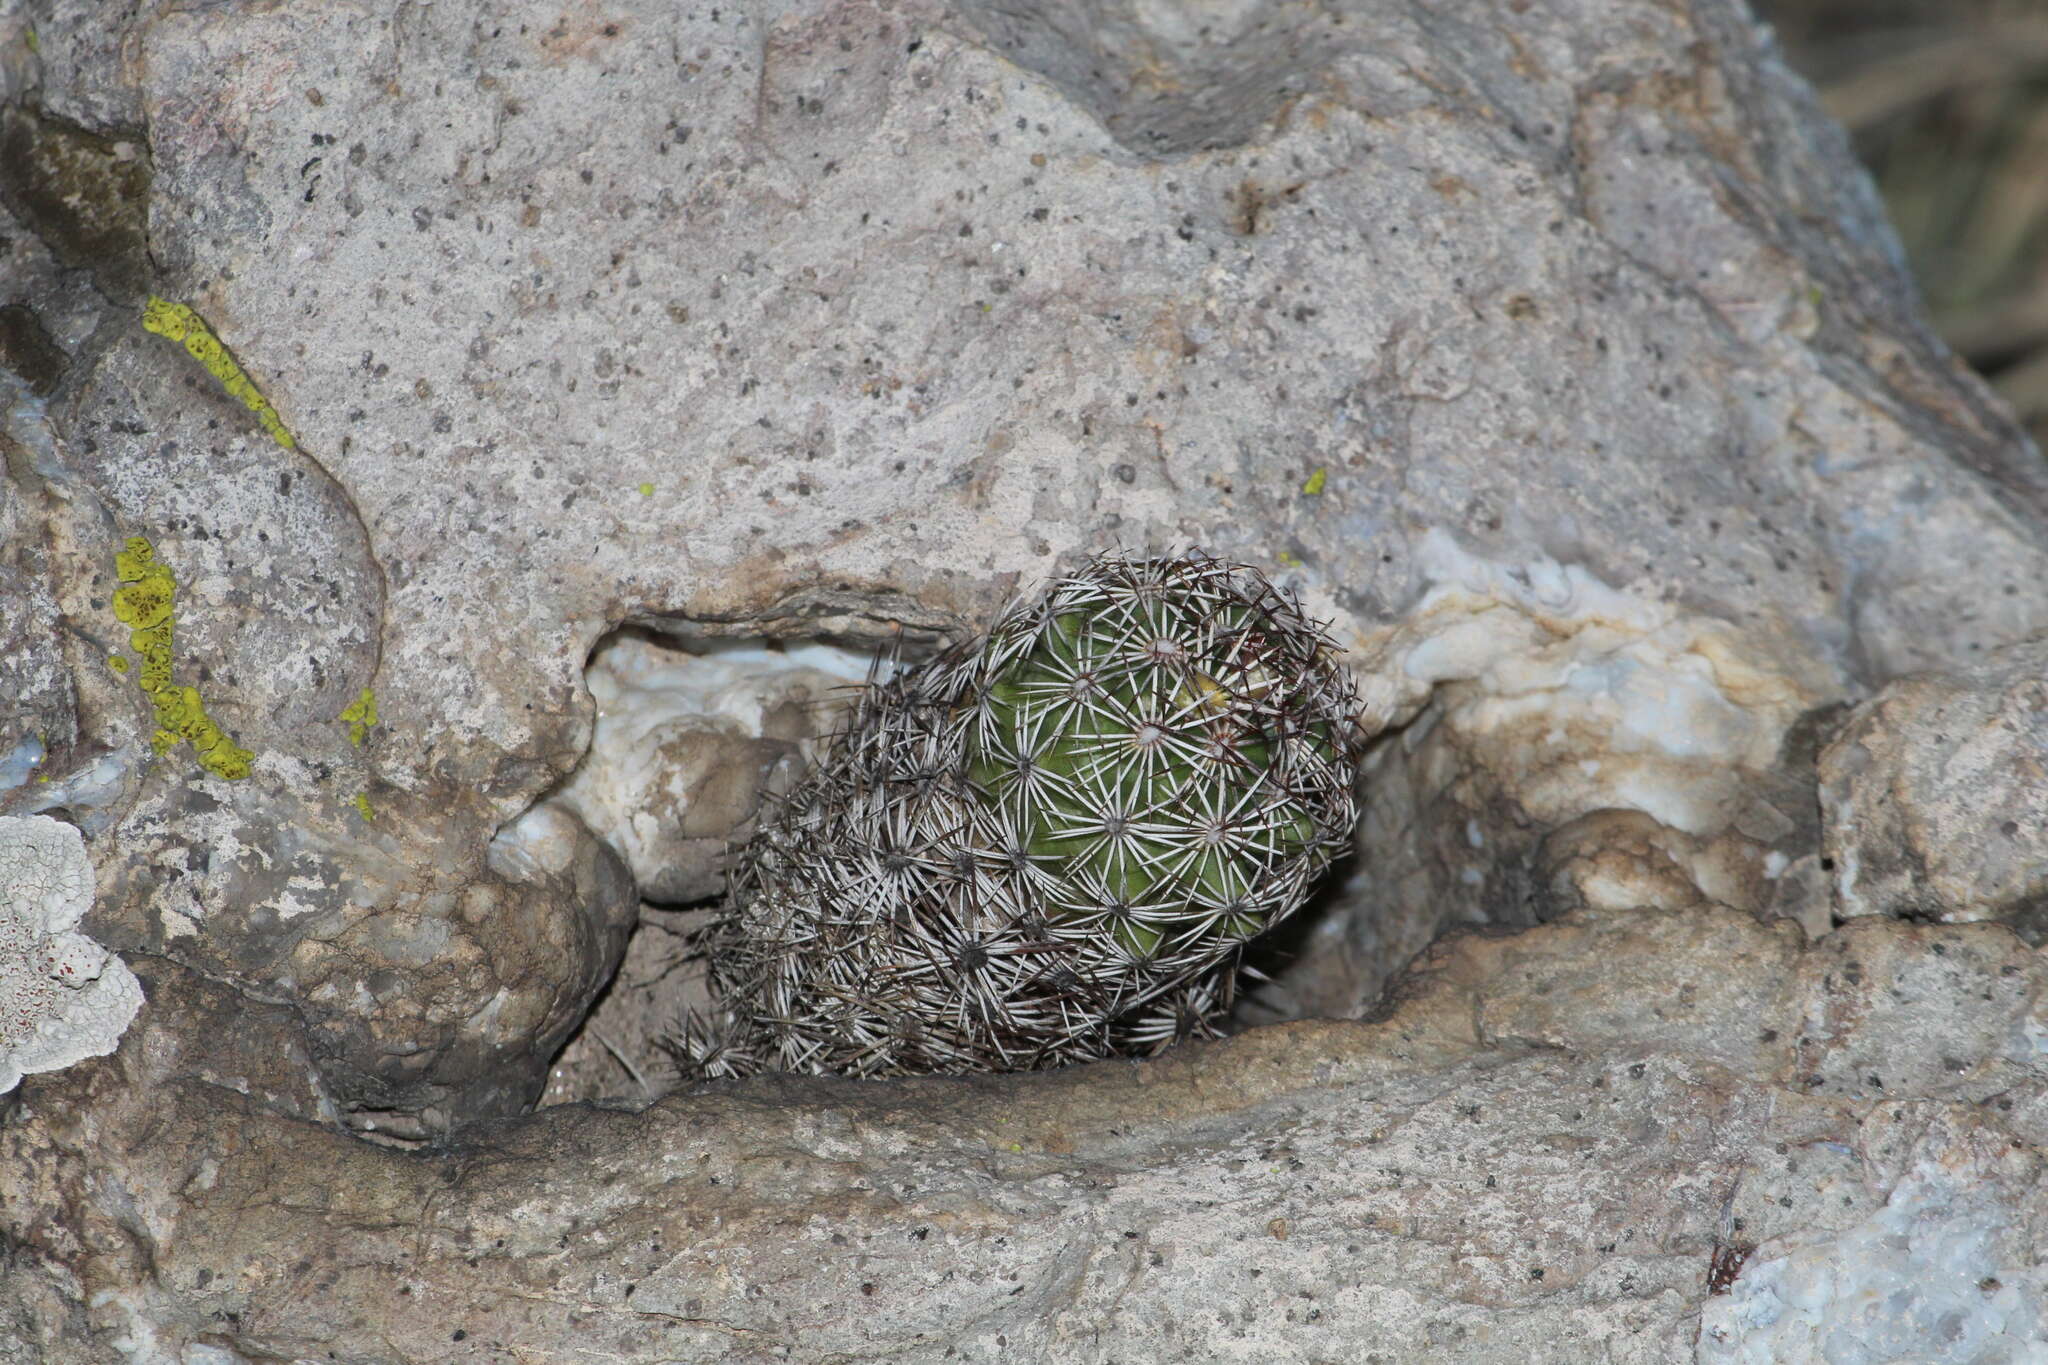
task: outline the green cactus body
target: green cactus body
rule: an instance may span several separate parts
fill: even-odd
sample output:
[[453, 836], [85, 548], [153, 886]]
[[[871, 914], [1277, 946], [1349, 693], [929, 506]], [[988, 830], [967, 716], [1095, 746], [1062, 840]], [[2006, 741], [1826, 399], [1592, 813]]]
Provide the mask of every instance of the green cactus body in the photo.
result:
[[732, 907], [706, 942], [724, 1017], [686, 1026], [677, 1051], [699, 1075], [770, 1069], [866, 1074], [1016, 1069], [1149, 1050], [1180, 1037], [1209, 1033], [1230, 1002], [1242, 943], [1295, 910], [1352, 830], [1356, 696], [1319, 629], [1254, 570], [1191, 555], [1138, 561], [1107, 556], [1003, 614], [985, 638], [865, 688], [826, 757], [740, 855]]
[[1300, 856], [1316, 838], [1315, 792], [1295, 789], [1279, 760], [1305, 749], [1317, 764], [1331, 763], [1331, 720], [1317, 711], [1305, 717], [1273, 695], [1285, 634], [1271, 627], [1271, 616], [1229, 596], [1220, 599], [1197, 561], [1155, 583], [1148, 568], [1128, 577], [1077, 580], [1059, 587], [1042, 609], [1000, 623], [987, 644], [979, 710], [966, 734], [967, 774], [1031, 851], [1053, 864], [1065, 892], [1046, 908], [1059, 921], [1094, 923], [1112, 906], [1117, 916], [1102, 927], [1138, 961], [1189, 950], [1208, 937], [1240, 941], [1258, 932], [1272, 908], [1252, 894], [1268, 873]]

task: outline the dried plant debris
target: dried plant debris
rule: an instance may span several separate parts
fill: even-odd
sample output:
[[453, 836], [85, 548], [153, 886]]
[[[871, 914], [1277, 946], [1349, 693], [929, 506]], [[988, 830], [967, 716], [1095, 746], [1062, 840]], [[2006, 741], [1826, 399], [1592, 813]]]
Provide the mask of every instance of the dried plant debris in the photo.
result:
[[2048, 10], [2034, 0], [1765, 0], [1756, 10], [1777, 27], [1795, 64], [1821, 87], [1828, 110], [1850, 130], [1858, 155], [1870, 170], [1909, 257], [1937, 330], [2009, 402], [2036, 441], [2048, 446], [2048, 174]]
[[772, 1070], [869, 1076], [1033, 1069], [1116, 1055], [1144, 1055], [1188, 1036], [1211, 1036], [1231, 1001], [1244, 943], [1297, 910], [1353, 833], [1358, 745], [1356, 692], [1321, 628], [1254, 569], [1195, 554], [1161, 558], [1102, 557], [1002, 615], [986, 637], [867, 685], [818, 768], [784, 799], [740, 856], [730, 907], [701, 940], [719, 1008], [715, 1018], [689, 1017], [671, 1049], [688, 1075], [709, 1078]]

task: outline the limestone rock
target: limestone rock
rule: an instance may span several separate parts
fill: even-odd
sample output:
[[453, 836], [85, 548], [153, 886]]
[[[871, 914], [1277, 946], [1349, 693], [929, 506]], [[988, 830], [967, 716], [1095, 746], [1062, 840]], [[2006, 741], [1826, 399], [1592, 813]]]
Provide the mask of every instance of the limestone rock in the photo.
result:
[[820, 737], [833, 725], [835, 697], [865, 678], [866, 662], [822, 645], [790, 652], [757, 648], [692, 649], [642, 635], [620, 634], [595, 651], [584, 675], [598, 713], [590, 750], [550, 802], [573, 814], [624, 858], [645, 900], [670, 905], [703, 901], [720, 894], [725, 884], [731, 845], [751, 833], [763, 801], [793, 788]]
[[1848, 917], [1878, 914], [1954, 921], [2007, 920], [2035, 943], [2048, 928], [2048, 639], [2001, 648], [1966, 668], [1904, 677], [1858, 708], [1821, 757], [1821, 792], [1837, 913]]
[[[1860, 922], [1834, 933], [1813, 759], [1844, 710], [1908, 671], [1950, 669], [2048, 631], [2048, 466], [1924, 328], [1891, 236], [1840, 138], [1735, 0], [1440, 7], [765, 0], [710, 6], [108, 6], [37, 0], [0, 12], [0, 94], [12, 132], [63, 152], [8, 162], [0, 199], [9, 341], [0, 350], [0, 686], [0, 815], [57, 814], [83, 831], [101, 892], [81, 927], [134, 962], [150, 998], [116, 1055], [23, 1082], [0, 1124], [0, 1361], [192, 1353], [440, 1359], [455, 1334], [530, 1354], [985, 1356], [1654, 1360], [1803, 1349], [1838, 1329], [1863, 1289], [1917, 1282], [1885, 1330], [1957, 1317], [1974, 1349], [2038, 1354], [2040, 1203], [2034, 1149], [2048, 1137], [2038, 958], [2003, 926]], [[570, 808], [593, 751], [592, 651], [643, 634], [743, 652], [918, 650], [984, 625], [1014, 590], [1097, 549], [1198, 545], [1282, 576], [1349, 647], [1379, 740], [1356, 859], [1317, 917], [1273, 949], [1250, 1020], [1318, 1015], [1145, 1066], [884, 1086], [776, 1082], [670, 1097], [642, 1115], [565, 1106], [520, 1120], [625, 953], [640, 890], [696, 896], [796, 728], [704, 727], [635, 791], [685, 783], [685, 810]], [[241, 783], [158, 754], [111, 606], [115, 549], [144, 534], [178, 575], [177, 670], [256, 761]], [[295, 439], [283, 446], [176, 343], [138, 327], [136, 287], [196, 308]], [[1918, 833], [1898, 846], [1962, 905], [2024, 906], [2024, 876]], [[1855, 722], [1899, 729], [1897, 772], [1941, 751], [1906, 683]], [[2025, 696], [1989, 675], [1960, 685], [1985, 726]], [[552, 1091], [644, 1100], [627, 1066]], [[66, 266], [88, 229], [129, 244], [97, 271]], [[651, 1006], [661, 959], [646, 941], [627, 985]], [[358, 737], [340, 716], [370, 688], [380, 721]]]
[[[426, 1160], [273, 1114], [260, 1099], [198, 1080], [192, 1011], [206, 996], [163, 979], [140, 1045], [41, 1086], [39, 1111], [95, 1114], [97, 1135], [60, 1123], [0, 1128], [0, 1169], [25, 1193], [13, 1231], [36, 1266], [68, 1265], [90, 1291], [100, 1338], [151, 1339], [166, 1358], [197, 1340], [286, 1358], [435, 1359], [460, 1338], [508, 1355], [593, 1351], [631, 1358], [899, 1360], [1277, 1358], [1655, 1362], [1756, 1359], [1756, 1343], [1852, 1339], [1859, 1322], [1915, 1344], [1966, 1339], [1983, 1359], [2029, 1360], [2043, 1349], [2048, 1274], [2030, 1252], [2048, 1215], [2041, 1159], [2044, 1077], [2028, 1035], [2040, 1032], [2048, 969], [2001, 927], [1865, 923], [1808, 950], [1795, 926], [1703, 908], [1580, 912], [1515, 936], [1464, 934], [1437, 946], [1383, 1019], [1283, 1024], [1158, 1059], [1029, 1076], [871, 1083], [774, 1077], [670, 1098], [640, 1114], [570, 1105], [472, 1130], [457, 1151]], [[1807, 1039], [1824, 1019], [1832, 1057], [1899, 1052], [1902, 979], [1936, 981], [1961, 958], [1973, 964], [1941, 1006], [2006, 1072], [1888, 1070], [1881, 1091], [1808, 1082]], [[98, 1180], [88, 1153], [146, 1130], [157, 1157]], [[1912, 1274], [1873, 1325], [1862, 1293]], [[86, 1344], [50, 1338], [48, 1361], [94, 1359]], [[1657, 1009], [1632, 1011], [1613, 983], [1638, 981]]]
[[26, 1073], [51, 1071], [112, 1052], [143, 1003], [140, 987], [125, 963], [76, 929], [93, 899], [93, 872], [77, 828], [45, 816], [0, 817], [0, 1096], [13, 1089]]

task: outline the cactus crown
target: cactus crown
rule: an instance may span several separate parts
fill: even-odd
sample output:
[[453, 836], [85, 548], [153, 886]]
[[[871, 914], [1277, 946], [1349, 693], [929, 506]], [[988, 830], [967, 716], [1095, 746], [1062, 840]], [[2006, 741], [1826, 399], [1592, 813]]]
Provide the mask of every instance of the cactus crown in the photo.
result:
[[1254, 570], [1197, 554], [1145, 559], [1105, 556], [1002, 614], [987, 636], [864, 688], [820, 766], [770, 815], [738, 861], [732, 906], [704, 940], [723, 1018], [687, 1021], [676, 1052], [702, 1076], [772, 1069], [860, 1074], [1018, 1069], [1149, 1050], [1191, 1034], [1208, 1034], [1230, 1001], [1242, 943], [1297, 909], [1354, 824], [1355, 695], [1320, 629]]

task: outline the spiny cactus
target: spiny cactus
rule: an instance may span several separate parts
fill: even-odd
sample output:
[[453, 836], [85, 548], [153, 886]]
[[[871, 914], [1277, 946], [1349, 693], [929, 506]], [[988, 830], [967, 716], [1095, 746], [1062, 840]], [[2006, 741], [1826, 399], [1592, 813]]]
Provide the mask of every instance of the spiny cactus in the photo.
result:
[[1103, 557], [1003, 614], [986, 637], [865, 687], [823, 761], [767, 818], [738, 861], [730, 910], [704, 937], [720, 1017], [688, 1020], [674, 1050], [689, 1071], [706, 1077], [773, 1070], [864, 1075], [1025, 1069], [1156, 1049], [1183, 1037], [1209, 1034], [1230, 1003], [1243, 942], [1296, 910], [1354, 825], [1355, 695], [1320, 629], [1255, 570], [1195, 554], [1166, 558]]

